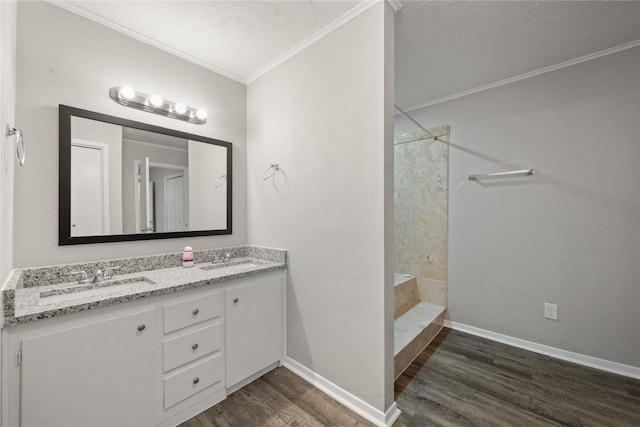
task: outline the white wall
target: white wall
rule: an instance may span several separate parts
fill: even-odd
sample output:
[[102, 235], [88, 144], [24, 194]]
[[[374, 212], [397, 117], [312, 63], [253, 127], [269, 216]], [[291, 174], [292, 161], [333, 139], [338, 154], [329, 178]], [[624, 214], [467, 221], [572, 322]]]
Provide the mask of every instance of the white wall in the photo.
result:
[[[17, 122], [24, 128], [28, 154], [27, 165], [17, 173], [15, 189], [15, 266], [20, 267], [180, 251], [187, 243], [197, 249], [246, 243], [246, 166], [245, 157], [246, 135], [246, 86], [137, 41], [46, 2], [18, 2], [18, 35]], [[231, 142], [234, 146], [234, 206], [234, 235], [58, 247], [58, 103]], [[188, 104], [206, 109], [209, 113], [207, 124], [200, 126], [124, 107], [111, 100], [108, 95], [109, 87], [128, 85], [147, 93], [156, 92], [171, 100], [182, 100]]]
[[[451, 125], [450, 176], [449, 317], [453, 321], [518, 338], [628, 365], [640, 365], [640, 47], [412, 112], [424, 127]], [[467, 173], [490, 172], [531, 167], [537, 170], [536, 176], [485, 184], [467, 181]], [[559, 321], [543, 319], [543, 302], [559, 304]]]
[[[391, 152], [392, 134], [385, 131], [385, 113], [392, 117], [386, 106], [392, 99], [385, 99], [385, 16], [387, 12], [384, 3], [379, 3], [250, 84], [248, 88], [248, 226], [250, 243], [285, 248], [290, 252], [290, 264], [287, 294], [288, 356], [381, 411], [385, 409], [385, 388], [393, 394], [392, 385], [385, 384], [385, 357], [394, 358], [385, 339], [385, 303], [385, 285], [392, 286], [391, 271], [385, 271], [385, 245], [393, 245], [385, 237], [385, 197], [393, 197], [393, 191], [385, 193], [386, 168], [392, 170], [386, 157]], [[263, 172], [271, 163], [278, 163], [284, 172], [274, 175], [278, 189], [269, 181], [262, 181]], [[389, 147], [385, 152], [385, 136]]]
[[0, 4], [0, 130], [2, 134], [0, 152], [0, 285], [4, 283], [13, 267], [13, 190], [15, 155], [14, 137], [10, 138], [11, 144], [10, 147], [5, 138], [6, 124], [20, 127], [20, 123], [16, 123], [15, 116], [16, 57], [16, 2], [3, 0]]

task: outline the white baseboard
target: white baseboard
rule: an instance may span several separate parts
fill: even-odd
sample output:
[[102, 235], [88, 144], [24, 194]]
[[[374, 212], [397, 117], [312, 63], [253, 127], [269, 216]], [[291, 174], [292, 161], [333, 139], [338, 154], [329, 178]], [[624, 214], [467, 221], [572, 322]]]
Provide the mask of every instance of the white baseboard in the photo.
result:
[[376, 425], [380, 427], [391, 427], [400, 415], [400, 411], [395, 402], [392, 405], [385, 413], [376, 409], [367, 403], [323, 377], [317, 374], [298, 362], [288, 357], [282, 361], [282, 365], [311, 384], [359, 415]]
[[637, 379], [640, 379], [640, 368], [577, 353], [520, 339], [483, 329], [447, 320], [445, 320], [445, 327], [464, 332], [523, 349], [546, 355], [552, 357], [597, 369]]

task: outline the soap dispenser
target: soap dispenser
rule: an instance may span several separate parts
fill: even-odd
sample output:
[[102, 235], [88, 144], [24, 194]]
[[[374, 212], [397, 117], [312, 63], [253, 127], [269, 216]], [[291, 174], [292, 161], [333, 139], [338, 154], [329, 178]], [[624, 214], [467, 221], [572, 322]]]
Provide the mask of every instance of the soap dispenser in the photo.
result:
[[188, 246], [186, 246], [183, 251], [182, 261], [183, 267], [187, 268], [189, 267], [193, 267], [194, 263], [194, 259], [192, 247]]

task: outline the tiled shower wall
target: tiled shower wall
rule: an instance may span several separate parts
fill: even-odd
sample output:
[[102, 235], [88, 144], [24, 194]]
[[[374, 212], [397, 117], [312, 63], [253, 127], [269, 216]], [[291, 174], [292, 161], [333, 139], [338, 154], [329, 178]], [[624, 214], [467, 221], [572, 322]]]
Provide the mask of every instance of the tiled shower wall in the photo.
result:
[[416, 275], [422, 300], [446, 306], [448, 201], [448, 144], [432, 140], [420, 140], [407, 143], [395, 145], [394, 175], [395, 183], [395, 273]]

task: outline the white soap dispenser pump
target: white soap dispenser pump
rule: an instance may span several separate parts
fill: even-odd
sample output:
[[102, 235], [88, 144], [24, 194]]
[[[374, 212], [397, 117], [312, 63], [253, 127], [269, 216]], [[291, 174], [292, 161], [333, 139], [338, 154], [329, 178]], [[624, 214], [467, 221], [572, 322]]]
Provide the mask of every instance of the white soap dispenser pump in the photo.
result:
[[193, 267], [194, 265], [194, 260], [193, 251], [192, 247], [188, 246], [186, 246], [183, 251], [182, 261], [183, 267], [187, 268], [189, 267]]

